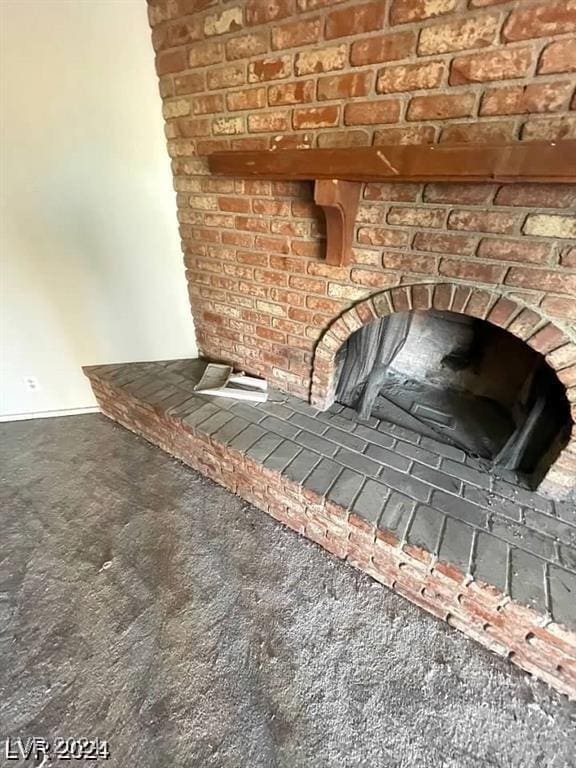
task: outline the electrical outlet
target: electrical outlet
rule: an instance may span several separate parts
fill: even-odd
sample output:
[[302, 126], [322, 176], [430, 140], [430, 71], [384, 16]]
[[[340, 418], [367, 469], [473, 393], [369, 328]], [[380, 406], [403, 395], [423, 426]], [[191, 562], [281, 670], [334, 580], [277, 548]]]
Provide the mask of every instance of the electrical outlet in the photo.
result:
[[24, 383], [26, 387], [29, 391], [39, 391], [40, 387], [39, 383], [36, 377], [32, 376], [25, 376], [24, 379]]

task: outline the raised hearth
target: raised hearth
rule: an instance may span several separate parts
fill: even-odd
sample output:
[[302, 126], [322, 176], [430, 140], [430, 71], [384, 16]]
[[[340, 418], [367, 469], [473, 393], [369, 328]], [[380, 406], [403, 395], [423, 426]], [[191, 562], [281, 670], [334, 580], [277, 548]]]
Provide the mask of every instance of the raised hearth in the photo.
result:
[[491, 473], [481, 460], [470, 458], [461, 450], [380, 419], [358, 424], [355, 411], [337, 404], [323, 412], [293, 396], [272, 390], [269, 402], [255, 405], [200, 396], [192, 391], [205, 366], [199, 359], [89, 367], [86, 371], [103, 412], [337, 555], [463, 632], [576, 699], [576, 510], [571, 502], [557, 502], [523, 487], [512, 473]]

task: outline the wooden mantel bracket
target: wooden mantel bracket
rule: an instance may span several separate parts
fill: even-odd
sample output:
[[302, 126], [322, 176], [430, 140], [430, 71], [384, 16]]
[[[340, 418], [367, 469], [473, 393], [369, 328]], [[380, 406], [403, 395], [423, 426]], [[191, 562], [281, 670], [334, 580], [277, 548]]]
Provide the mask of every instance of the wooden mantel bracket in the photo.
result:
[[315, 184], [315, 202], [323, 209], [327, 224], [327, 263], [334, 265], [345, 265], [350, 258], [353, 230], [362, 182], [467, 182], [508, 184], [521, 182], [542, 183], [576, 183], [576, 140], [562, 140], [547, 142], [515, 142], [497, 145], [479, 144], [397, 145], [372, 147], [321, 149], [302, 149], [275, 151], [229, 151], [213, 153], [208, 159], [211, 173], [247, 179], [313, 180]]
[[315, 203], [323, 209], [326, 221], [327, 234], [326, 243], [326, 261], [329, 265], [338, 266], [343, 266], [349, 263], [350, 259], [356, 217], [360, 194], [361, 183], [338, 180], [339, 179], [321, 180], [315, 180], [314, 197]]

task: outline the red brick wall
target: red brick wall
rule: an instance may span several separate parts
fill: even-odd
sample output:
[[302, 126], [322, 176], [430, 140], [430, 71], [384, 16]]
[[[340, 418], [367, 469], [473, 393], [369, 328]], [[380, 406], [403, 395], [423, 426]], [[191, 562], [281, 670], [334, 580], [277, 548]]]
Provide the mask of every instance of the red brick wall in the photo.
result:
[[324, 261], [322, 216], [313, 204], [311, 184], [236, 180], [212, 177], [207, 172], [204, 156], [218, 149], [352, 146], [394, 143], [528, 141], [576, 138], [576, 2], [572, 0], [502, 2], [498, 0], [383, 0], [338, 2], [334, 0], [149, 0], [149, 13], [177, 197], [184, 256], [199, 345], [204, 354], [228, 360], [271, 379], [277, 386], [308, 397], [314, 345], [335, 316], [358, 300], [386, 287], [428, 281], [462, 281], [506, 294], [554, 322], [570, 339], [576, 339], [576, 189], [565, 185], [366, 184], [358, 216], [353, 261], [349, 268], [328, 267]]

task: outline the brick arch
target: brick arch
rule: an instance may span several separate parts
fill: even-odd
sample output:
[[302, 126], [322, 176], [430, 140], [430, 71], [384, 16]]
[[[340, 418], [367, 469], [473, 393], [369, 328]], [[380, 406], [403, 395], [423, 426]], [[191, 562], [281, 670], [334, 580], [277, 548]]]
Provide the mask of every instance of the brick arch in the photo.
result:
[[571, 408], [572, 430], [569, 442], [548, 472], [546, 480], [551, 486], [572, 489], [576, 488], [576, 344], [558, 327], [536, 309], [519, 303], [498, 292], [465, 285], [445, 282], [439, 283], [405, 285], [378, 292], [357, 303], [337, 317], [326, 329], [315, 347], [310, 397], [311, 404], [324, 411], [333, 403], [336, 383], [334, 379], [336, 353], [345, 341], [356, 331], [365, 325], [395, 312], [435, 309], [456, 312], [485, 320], [511, 333], [543, 355], [566, 389]]

